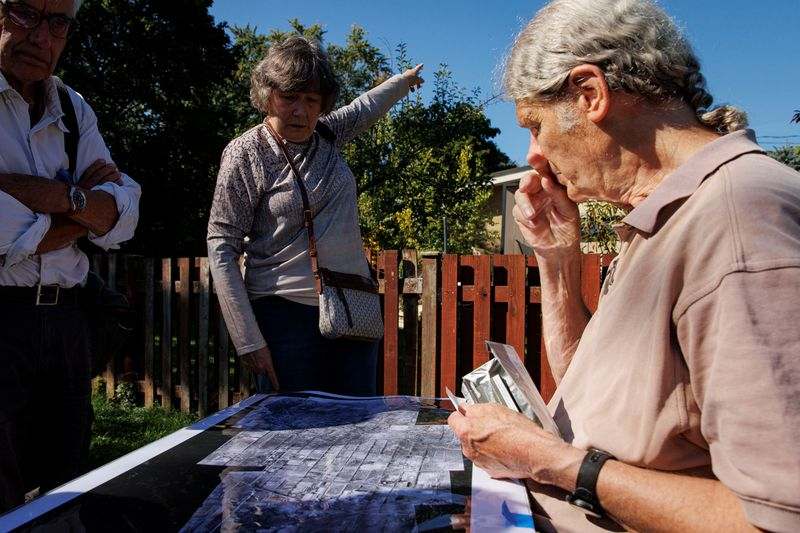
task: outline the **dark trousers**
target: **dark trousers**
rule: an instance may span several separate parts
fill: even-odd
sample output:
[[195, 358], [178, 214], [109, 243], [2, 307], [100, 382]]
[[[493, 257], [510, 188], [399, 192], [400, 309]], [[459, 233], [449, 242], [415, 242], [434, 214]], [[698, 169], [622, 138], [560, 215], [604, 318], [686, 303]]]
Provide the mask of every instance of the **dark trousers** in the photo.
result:
[[[275, 296], [258, 298], [252, 302], [258, 324], [272, 354], [273, 361], [282, 391], [314, 390], [346, 395], [369, 396], [376, 395], [378, 341], [370, 342], [340, 339], [331, 340], [322, 336], [318, 329], [319, 307], [294, 302]], [[258, 376], [258, 388], [259, 392], [268, 392], [269, 384], [265, 376]]]
[[86, 316], [78, 305], [60, 305], [51, 307], [11, 304], [0, 301], [0, 513], [23, 503], [25, 493], [38, 487], [43, 493], [73, 478], [78, 474], [87, 454], [90, 437], [90, 360]]

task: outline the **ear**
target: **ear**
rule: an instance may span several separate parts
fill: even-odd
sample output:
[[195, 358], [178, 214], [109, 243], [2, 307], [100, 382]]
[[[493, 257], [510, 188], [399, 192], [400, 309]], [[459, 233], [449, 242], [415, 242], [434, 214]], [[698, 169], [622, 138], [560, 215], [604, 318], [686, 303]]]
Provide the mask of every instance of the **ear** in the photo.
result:
[[577, 97], [578, 109], [591, 121], [596, 124], [604, 120], [609, 111], [611, 103], [610, 99], [611, 95], [603, 71], [595, 65], [586, 64], [575, 67], [570, 71], [569, 80], [570, 89], [574, 92]]
[[274, 89], [269, 91], [266, 102], [266, 108], [265, 112], [266, 116], [274, 116], [274, 112], [273, 101], [275, 92]]

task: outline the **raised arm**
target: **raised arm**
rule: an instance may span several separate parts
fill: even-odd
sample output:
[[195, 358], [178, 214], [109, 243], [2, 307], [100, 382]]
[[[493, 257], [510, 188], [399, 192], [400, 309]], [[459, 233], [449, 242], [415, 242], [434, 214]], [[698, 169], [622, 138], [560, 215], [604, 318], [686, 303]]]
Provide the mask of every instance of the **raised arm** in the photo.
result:
[[515, 195], [516, 205], [513, 210], [513, 215], [525, 239], [533, 248], [539, 269], [542, 291], [543, 336], [552, 373], [556, 383], [560, 382], [572, 359], [584, 330], [590, 318], [590, 313], [582, 298], [581, 288], [580, 218], [577, 206], [567, 198], [565, 189], [558, 184], [549, 172], [548, 167], [542, 166], [539, 171], [534, 170], [523, 178]]
[[420, 64], [413, 68], [392, 77], [357, 98], [347, 105], [335, 110], [320, 120], [331, 128], [336, 135], [338, 145], [340, 146], [350, 141], [369, 128], [391, 109], [391, 107], [411, 91], [416, 90], [425, 82], [419, 75], [424, 65]]

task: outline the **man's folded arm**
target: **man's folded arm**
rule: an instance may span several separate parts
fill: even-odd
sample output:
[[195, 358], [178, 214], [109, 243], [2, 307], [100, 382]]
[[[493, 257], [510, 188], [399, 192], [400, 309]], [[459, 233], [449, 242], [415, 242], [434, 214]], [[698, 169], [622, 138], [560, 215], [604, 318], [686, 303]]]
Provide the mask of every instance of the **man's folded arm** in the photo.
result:
[[[79, 213], [69, 214], [68, 185], [48, 178], [18, 174], [0, 174], [0, 189], [16, 199], [35, 213], [64, 215], [88, 230], [92, 242], [106, 249], [131, 238], [138, 220], [138, 206], [141, 190], [138, 184], [123, 174], [121, 184], [109, 182], [101, 184], [86, 192], [86, 208]], [[63, 236], [63, 232], [58, 233]]]
[[37, 254], [42, 254], [64, 248], [71, 245], [81, 237], [85, 237], [88, 233], [87, 228], [63, 215], [52, 215], [50, 228], [40, 242], [35, 252]]
[[96, 220], [106, 225], [113, 215], [113, 220], [111, 224], [100, 228], [92, 227], [80, 220], [77, 215], [72, 218], [89, 229], [89, 240], [94, 244], [106, 250], [113, 248], [121, 243], [133, 238], [139, 217], [139, 203], [141, 195], [141, 186], [125, 174], [121, 174], [121, 183], [107, 182], [94, 187], [90, 193], [103, 196], [104, 205], [95, 212]]

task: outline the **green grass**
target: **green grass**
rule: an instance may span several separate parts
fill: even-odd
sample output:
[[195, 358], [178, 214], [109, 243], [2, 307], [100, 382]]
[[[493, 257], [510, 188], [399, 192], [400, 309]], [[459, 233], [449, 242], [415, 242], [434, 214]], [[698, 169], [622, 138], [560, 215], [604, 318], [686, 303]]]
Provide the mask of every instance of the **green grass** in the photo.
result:
[[146, 408], [138, 407], [127, 401], [107, 400], [104, 395], [96, 394], [92, 400], [95, 416], [92, 434], [88, 469], [96, 468], [164, 436], [193, 423], [198, 419], [195, 415], [172, 411], [167, 411], [159, 407]]

